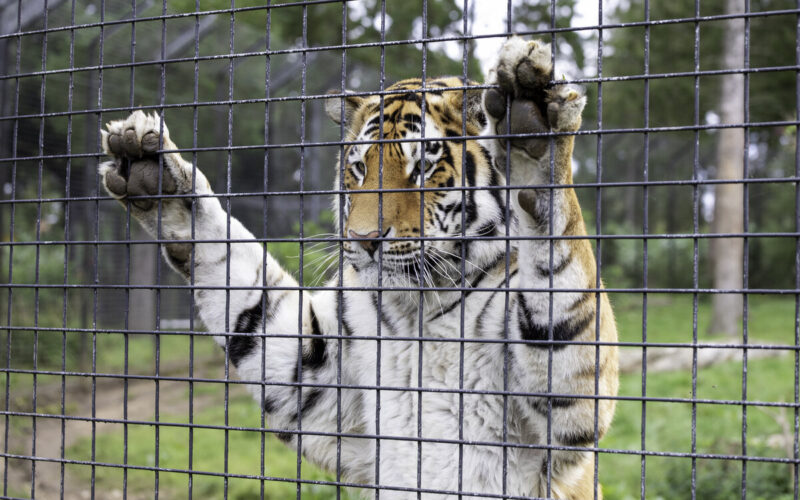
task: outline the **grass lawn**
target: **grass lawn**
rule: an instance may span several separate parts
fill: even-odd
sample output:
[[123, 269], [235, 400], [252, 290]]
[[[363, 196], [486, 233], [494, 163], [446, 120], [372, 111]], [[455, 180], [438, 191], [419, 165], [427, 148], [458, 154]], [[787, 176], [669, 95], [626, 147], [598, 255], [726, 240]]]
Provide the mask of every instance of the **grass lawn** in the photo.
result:
[[[600, 443], [601, 448], [634, 453], [601, 453], [599, 469], [607, 500], [640, 499], [642, 460], [635, 452], [642, 449], [642, 422], [646, 431], [644, 446], [653, 452], [686, 453], [692, 452], [692, 413], [696, 411], [695, 450], [702, 454], [742, 455], [742, 421], [746, 417], [746, 454], [758, 457], [787, 457], [787, 451], [775, 442], [781, 436], [781, 422], [787, 421], [793, 430], [794, 411], [748, 406], [744, 417], [742, 405], [696, 404], [673, 402], [620, 401], [611, 432]], [[228, 440], [227, 470], [239, 474], [261, 475], [261, 433], [253, 432], [210, 430], [195, 429], [193, 435], [193, 470], [219, 473], [225, 469], [225, 441]], [[692, 296], [672, 295], [649, 295], [647, 311], [647, 340], [654, 342], [692, 342]], [[750, 341], [794, 345], [794, 297], [751, 296], [748, 329]], [[794, 357], [790, 352], [781, 357], [751, 360], [747, 365], [747, 399], [753, 401], [794, 401]], [[691, 498], [692, 458], [648, 456], [644, 462], [646, 498]], [[739, 499], [743, 461], [699, 458], [695, 462], [697, 499]], [[793, 471], [788, 464], [747, 461], [746, 466], [748, 499], [791, 499]], [[622, 375], [620, 389], [621, 396], [641, 397], [644, 383], [647, 395], [653, 397], [692, 398], [691, 372], [649, 373], [643, 382], [641, 374]], [[698, 371], [696, 397], [713, 400], [742, 400], [742, 362], [728, 362]], [[188, 468], [188, 429], [160, 427], [159, 467]], [[613, 296], [622, 341], [642, 341], [642, 297]], [[265, 464], [264, 475], [292, 480], [297, 474], [297, 457], [268, 433], [264, 444]], [[155, 429], [151, 426], [128, 425], [128, 464], [155, 466]], [[237, 388], [231, 390], [229, 426], [260, 427], [260, 416], [247, 396]], [[98, 435], [96, 446], [98, 462], [123, 463], [123, 439], [121, 431]], [[181, 473], [159, 473], [158, 481], [165, 498], [188, 498], [188, 475]], [[224, 479], [196, 474], [191, 479], [194, 498], [222, 498], [225, 485]], [[241, 500], [260, 498], [261, 481], [249, 479], [228, 479], [228, 498]], [[153, 494], [154, 472], [128, 471], [128, 491]], [[186, 356], [187, 342], [183, 337], [162, 338], [162, 362]], [[96, 468], [98, 490], [122, 489], [121, 469]], [[265, 498], [294, 498], [297, 484], [278, 480], [265, 482]], [[195, 414], [195, 423], [220, 425], [225, 422], [222, 405], [213, 405]], [[303, 499], [335, 498], [335, 487], [308, 484], [300, 486]], [[709, 303], [699, 303], [697, 335], [701, 341], [710, 339], [705, 332], [710, 310]], [[68, 458], [88, 460], [91, 441], [87, 438], [68, 449]], [[304, 462], [301, 477], [312, 480], [332, 480], [331, 476]], [[196, 352], [215, 357], [211, 339], [197, 339]], [[152, 359], [152, 343], [130, 349], [139, 360]], [[116, 366], [119, 346], [108, 345], [109, 371]], [[87, 481], [90, 471], [84, 466], [73, 466], [70, 472]], [[187, 422], [185, 413], [162, 415], [161, 421]], [[220, 384], [196, 390], [207, 394], [222, 391]], [[148, 365], [142, 364], [135, 369], [148, 371]], [[353, 497], [342, 490], [342, 498]]]
[[[226, 471], [243, 475], [265, 475], [276, 479], [263, 482], [264, 498], [279, 500], [296, 497], [297, 456], [271, 434], [265, 433], [263, 448], [265, 467], [261, 472], [262, 433], [253, 431], [193, 429], [191, 470], [216, 474]], [[233, 500], [261, 499], [261, 480], [233, 478], [226, 479], [196, 473], [192, 478], [192, 498], [222, 498], [227, 489], [227, 498]], [[189, 430], [185, 428], [159, 426], [158, 467], [189, 470]], [[155, 427], [148, 425], [128, 425], [128, 465], [151, 467], [156, 466]], [[260, 415], [249, 396], [239, 390], [237, 395], [231, 397], [228, 410], [228, 425], [238, 427], [260, 428]], [[116, 464], [123, 463], [124, 439], [121, 431], [99, 435], [96, 442], [96, 461]], [[165, 499], [189, 498], [189, 476], [185, 473], [162, 473], [158, 474], [159, 489]], [[128, 491], [136, 498], [152, 495], [156, 478], [155, 473], [150, 471], [128, 470]], [[123, 490], [123, 473], [120, 468], [96, 468], [96, 482], [104, 491]], [[300, 485], [301, 497], [310, 500], [336, 498], [335, 486], [305, 483]], [[194, 424], [222, 425], [225, 421], [224, 407], [220, 405], [195, 414]], [[334, 481], [335, 477], [304, 461], [301, 465], [301, 478], [313, 481]], [[87, 461], [91, 456], [91, 439], [85, 439], [68, 450], [68, 458]], [[88, 482], [91, 470], [84, 466], [73, 466], [71, 473]], [[185, 415], [162, 415], [161, 422], [184, 423], [188, 421]], [[341, 489], [341, 498], [351, 498], [348, 491]], [[226, 442], [228, 447], [227, 462], [225, 452]]]
[[[600, 443], [601, 448], [623, 450], [642, 450], [642, 422], [646, 432], [645, 449], [658, 452], [688, 453], [692, 451], [692, 412], [696, 410], [696, 452], [701, 454], [742, 455], [743, 406], [739, 405], [699, 404], [672, 402], [621, 402], [617, 406], [615, 420], [610, 432]], [[794, 297], [751, 296], [748, 326], [750, 343], [767, 342], [794, 345]], [[692, 342], [692, 296], [662, 295], [649, 297], [647, 313], [647, 340], [654, 342]], [[748, 401], [785, 402], [794, 401], [794, 355], [790, 352], [781, 357], [748, 361], [747, 367], [747, 397]], [[691, 498], [692, 458], [649, 456], [645, 462], [645, 498]], [[781, 433], [781, 422], [789, 422], [793, 429], [794, 414], [793, 410], [750, 406], [746, 408], [747, 455], [762, 457], [787, 457], [786, 449], [771, 445]], [[741, 497], [742, 461], [698, 459], [696, 463], [696, 497], [704, 499], [727, 499]], [[641, 499], [641, 455], [601, 454], [600, 473], [607, 500]], [[648, 397], [692, 398], [692, 378], [690, 372], [649, 373], [644, 381], [640, 373], [621, 376], [620, 396], [641, 397], [644, 385]], [[772, 499], [791, 498], [793, 471], [790, 465], [749, 461], [747, 465], [747, 497], [751, 499]], [[698, 371], [695, 397], [712, 400], [742, 400], [743, 367], [741, 362], [726, 362]], [[621, 341], [642, 341], [642, 297], [612, 297], [616, 310]], [[700, 302], [698, 313], [698, 336], [701, 341], [712, 339], [705, 334], [710, 312], [709, 304]], [[740, 339], [728, 339], [732, 343], [742, 343]]]

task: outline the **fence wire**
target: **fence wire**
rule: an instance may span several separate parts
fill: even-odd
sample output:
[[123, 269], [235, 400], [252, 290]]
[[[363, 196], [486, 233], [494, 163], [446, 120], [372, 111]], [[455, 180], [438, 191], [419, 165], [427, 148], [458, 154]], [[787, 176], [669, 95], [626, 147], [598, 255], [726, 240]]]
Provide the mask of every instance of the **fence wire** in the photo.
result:
[[[572, 450], [593, 455], [591, 498], [730, 498], [730, 481], [738, 497], [800, 498], [800, 2], [730, 1], [704, 8], [698, 0], [652, 15], [651, 2], [551, 1], [535, 8], [517, 0], [420, 0], [413, 2], [318, 0], [278, 3], [133, 0], [0, 0], [0, 247], [2, 315], [2, 498], [357, 498], [538, 498], [508, 492], [509, 456], [533, 450], [544, 455], [544, 497], [555, 497], [553, 457]], [[511, 147], [513, 139], [532, 138], [576, 137], [575, 182], [555, 184], [553, 153], [547, 182], [471, 187], [464, 167], [459, 186], [384, 188], [384, 152], [392, 147], [441, 141], [421, 131], [422, 138], [348, 139], [347, 125], [324, 126], [324, 100], [377, 96], [382, 130], [385, 99], [400, 95], [442, 93], [439, 88], [387, 89], [395, 80], [455, 74], [465, 83], [448, 90], [492, 90], [483, 77], [491, 63], [480, 46], [498, 47], [512, 34], [551, 42], [557, 71], [570, 59], [562, 83], [584, 87], [589, 98], [580, 131], [483, 135]], [[376, 195], [380, 242], [408, 241], [407, 237], [386, 236], [384, 199], [387, 194], [419, 193], [420, 254], [439, 242], [454, 242], [460, 278], [448, 284], [386, 286], [381, 272], [374, 287], [347, 285], [344, 166], [335, 174], [336, 157], [356, 145], [378, 145], [379, 188], [358, 191]], [[206, 174], [216, 193], [160, 194], [146, 197], [158, 204], [156, 236], [150, 238], [101, 186], [101, 129], [135, 110], [154, 112], [179, 146], [158, 153], [177, 153]], [[513, 219], [509, 194], [523, 188], [549, 192], [549, 228], [554, 227], [554, 191], [575, 189], [591, 236], [517, 235], [509, 222], [493, 234], [468, 235], [463, 200], [459, 235], [425, 235], [425, 198], [438, 193], [498, 193], [506, 222]], [[241, 333], [205, 330], [197, 320], [197, 293], [224, 290], [224, 323], [233, 323], [232, 293], [261, 291], [260, 311], [267, 311], [267, 290], [298, 293], [296, 331], [270, 331], [265, 321], [251, 335], [268, 361], [267, 339], [297, 340], [295, 381], [268, 381], [267, 363], [261, 363], [259, 381], [238, 380], [231, 360], [212, 344], [215, 336], [230, 353]], [[191, 243], [225, 244], [225, 285], [197, 285], [193, 250], [186, 282], [171, 274], [160, 254], [173, 241], [163, 233], [162, 207], [178, 197], [191, 209]], [[602, 293], [609, 294], [619, 325], [619, 341], [554, 339], [554, 296], [561, 293], [589, 294], [600, 311]], [[318, 340], [306, 331], [305, 295], [336, 293], [337, 325], [324, 335], [338, 360], [329, 382], [304, 381], [304, 344]], [[414, 294], [413, 329], [395, 333], [378, 318], [374, 333], [354, 337], [345, 322], [342, 295], [346, 292], [373, 292], [376, 317], [383, 319], [388, 291]], [[563, 393], [553, 387], [554, 351], [569, 345], [594, 347], [594, 389], [592, 394]], [[233, 245], [255, 241], [295, 273], [298, 285], [268, 285], [268, 253], [250, 287], [231, 283]], [[597, 261], [597, 276], [584, 288], [555, 287], [556, 243], [590, 239]], [[544, 340], [511, 338], [512, 293], [537, 292], [549, 297], [549, 335]], [[563, 400], [592, 401], [594, 429], [588, 445], [558, 445], [552, 410]], [[465, 241], [498, 242], [504, 249], [504, 280], [498, 286], [477, 286], [467, 281]], [[511, 286], [513, 247], [525, 241], [550, 243], [546, 287]], [[547, 349], [546, 387], [539, 391], [515, 390], [510, 379], [511, 350], [520, 344]], [[504, 316], [501, 338], [469, 338], [467, 295], [502, 293]], [[465, 385], [465, 354], [472, 346], [501, 346], [502, 386], [485, 389]], [[526, 397], [546, 400], [546, 427], [539, 441], [519, 442], [508, 435], [511, 407]], [[466, 447], [484, 447], [502, 455], [502, 488], [489, 492], [470, 491]], [[463, 431], [472, 399], [479, 396], [501, 401], [501, 439], [476, 439]], [[425, 445], [454, 445], [457, 476], [445, 490], [425, 486]], [[455, 397], [458, 428], [452, 439], [424, 431], [423, 397]], [[426, 386], [424, 347], [458, 345], [455, 385]], [[456, 334], [445, 338], [426, 330], [429, 293], [458, 293]], [[395, 441], [412, 443], [416, 468], [413, 484], [386, 484], [380, 462]], [[349, 383], [341, 361], [350, 341], [374, 345], [374, 383]], [[722, 338], [707, 335], [712, 299], [739, 296], [740, 333]], [[741, 174], [720, 179], [713, 151], [722, 131], [742, 130]], [[721, 286], [711, 278], [715, 247], [743, 243], [739, 285]], [[412, 435], [398, 436], [381, 428], [392, 394], [408, 394], [416, 407]], [[272, 388], [296, 389], [296, 429], [271, 426], [266, 406]], [[343, 398], [354, 391], [374, 396], [373, 431], [349, 432]], [[711, 213], [720, 188], [741, 188], [741, 228], [719, 229]], [[733, 75], [743, 79], [743, 117], [733, 123], [719, 120], [719, 81]], [[349, 481], [344, 440], [367, 440], [374, 455], [370, 481]], [[216, 197], [227, 213], [224, 238], [197, 237], [197, 206]], [[309, 396], [334, 391], [335, 430], [321, 430], [303, 419]], [[397, 342], [417, 348], [406, 386], [381, 380]], [[724, 26], [740, 22], [743, 58], [734, 68], [707, 62], [704, 53], [724, 53]], [[602, 394], [600, 348], [620, 348], [620, 394]], [[290, 441], [296, 449], [332, 438], [335, 455], [323, 471], [278, 441]], [[787, 59], [768, 59], [758, 34], [792, 28]], [[763, 92], [770, 80], [791, 88], [794, 105], [769, 115], [770, 103], [789, 94]], [[688, 114], [668, 117], [673, 86], [690, 91]], [[598, 408], [602, 401], [617, 402], [615, 419], [603, 439]], [[467, 121], [448, 140], [467, 155]], [[255, 233], [253, 239], [237, 238], [234, 216]], [[669, 43], [681, 48], [671, 66], [660, 57]], [[627, 109], [619, 96], [636, 87]], [[375, 254], [382, 269], [385, 251], [382, 243]], [[510, 179], [510, 164], [496, 166]], [[265, 403], [254, 405], [245, 388]]]

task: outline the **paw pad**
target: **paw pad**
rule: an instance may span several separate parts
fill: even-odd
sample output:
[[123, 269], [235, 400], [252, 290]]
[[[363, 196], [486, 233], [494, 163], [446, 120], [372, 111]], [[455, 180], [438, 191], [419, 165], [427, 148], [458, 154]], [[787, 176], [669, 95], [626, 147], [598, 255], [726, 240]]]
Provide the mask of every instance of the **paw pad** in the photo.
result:
[[159, 134], [155, 132], [147, 132], [143, 137], [141, 143], [142, 151], [148, 154], [152, 154], [159, 150]]
[[[179, 156], [171, 153], [158, 155], [159, 148], [174, 149], [174, 145], [169, 141], [166, 126], [161, 126], [158, 115], [147, 115], [137, 110], [124, 120], [110, 122], [103, 133], [104, 149], [114, 160], [101, 165], [100, 171], [106, 188], [115, 197], [121, 199], [132, 197], [131, 202], [133, 206], [142, 211], [150, 210], [158, 204], [155, 200], [146, 198], [162, 194], [174, 194], [180, 190], [174, 173], [181, 168]], [[163, 129], [163, 136], [157, 131]]]
[[136, 132], [133, 128], [129, 128], [124, 131], [123, 139], [122, 144], [123, 142], [124, 151], [126, 155], [136, 158], [141, 157], [141, 150], [139, 141]]

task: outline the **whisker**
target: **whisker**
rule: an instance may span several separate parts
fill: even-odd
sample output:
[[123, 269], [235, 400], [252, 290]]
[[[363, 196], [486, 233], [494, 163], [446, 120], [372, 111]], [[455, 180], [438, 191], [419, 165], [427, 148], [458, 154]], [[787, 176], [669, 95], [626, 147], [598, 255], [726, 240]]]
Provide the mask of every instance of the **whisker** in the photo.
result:
[[450, 266], [456, 273], [460, 274], [460, 271], [458, 267], [447, 259], [440, 255], [438, 255], [434, 252], [431, 252], [430, 257], [438, 262], [442, 267], [441, 267], [443, 275], [446, 275], [449, 279], [449, 275], [447, 273], [447, 268], [442, 266]]
[[439, 275], [447, 279], [452, 283], [454, 287], [458, 286], [453, 278], [447, 273], [447, 268], [443, 266], [446, 264], [451, 266], [455, 271], [458, 271], [454, 264], [447, 261], [440, 256], [436, 255], [432, 253], [430, 256], [431, 260], [436, 268], [439, 272]]
[[484, 273], [487, 273], [487, 271], [473, 262], [465, 258], [463, 259], [460, 256], [448, 251], [441, 249], [442, 248], [431, 247], [437, 252], [446, 255], [450, 256], [458, 260], [463, 260], [466, 264], [470, 265]]
[[334, 265], [338, 264], [338, 259], [332, 259], [323, 270], [317, 273], [317, 277], [315, 279], [315, 284], [311, 286], [318, 286], [330, 271]]
[[[435, 288], [435, 283], [433, 282], [433, 278], [427, 268], [425, 261], [423, 259], [422, 268], [424, 277], [426, 275], [425, 279], [431, 284], [431, 288]], [[432, 293], [436, 299], [439, 305], [439, 309], [442, 315], [444, 314], [444, 310], [442, 302], [438, 292], [434, 290]]]

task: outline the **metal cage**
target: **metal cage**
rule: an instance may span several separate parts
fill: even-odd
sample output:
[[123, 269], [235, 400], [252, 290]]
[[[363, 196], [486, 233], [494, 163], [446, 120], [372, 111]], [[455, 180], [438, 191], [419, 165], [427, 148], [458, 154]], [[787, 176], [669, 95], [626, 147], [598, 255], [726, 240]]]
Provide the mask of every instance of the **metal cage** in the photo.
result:
[[[674, 9], [641, 1], [552, 0], [537, 7], [518, 0], [420, 0], [413, 2], [322, 0], [275, 2], [118, 0], [0, 0], [0, 231], [2, 364], [2, 498], [356, 498], [355, 488], [377, 499], [388, 485], [347, 483], [339, 469], [323, 473], [278, 443], [263, 410], [248, 399], [225, 358], [195, 318], [194, 287], [173, 277], [159, 254], [167, 240], [147, 238], [99, 184], [102, 123], [141, 108], [167, 119], [185, 158], [204, 169], [228, 213], [238, 217], [298, 274], [300, 294], [331, 288], [317, 281], [327, 271], [342, 272], [342, 237], [326, 198], [344, 193], [332, 186], [334, 157], [347, 145], [344, 127], [323, 126], [322, 101], [351, 89], [358, 95], [387, 96], [386, 86], [399, 78], [436, 76], [441, 71], [480, 81], [493, 49], [511, 33], [552, 42], [556, 61], [567, 60], [568, 83], [584, 86], [589, 98], [584, 126], [576, 135], [576, 190], [587, 218], [599, 270], [595, 287], [582, 290], [599, 296], [601, 274], [620, 318], [622, 382], [610, 435], [587, 448], [595, 457], [594, 496], [609, 498], [728, 498], [732, 487], [741, 498], [798, 498], [800, 447], [800, 135], [800, 4], [774, 1], [676, 2]], [[705, 334], [714, 296], [734, 297], [732, 315], [742, 315], [739, 334], [719, 339]], [[724, 130], [739, 130], [743, 143], [735, 148], [744, 170], [726, 179], [713, 154]], [[743, 256], [732, 264], [739, 286], [720, 286], [709, 276], [721, 245], [742, 245]], [[713, 226], [711, 212], [724, 186], [736, 189], [741, 226]], [[729, 79], [739, 79], [743, 117], [732, 122], [720, 118], [716, 97]], [[436, 494], [475, 498], [466, 490], [434, 492], [419, 486], [405, 490], [409, 498]], [[438, 388], [380, 386], [362, 390], [407, 390], [419, 397]], [[338, 260], [315, 262], [315, 248], [326, 243]], [[394, 341], [423, 343], [421, 314], [416, 335]], [[492, 237], [510, 246], [515, 238], [507, 232]], [[377, 448], [388, 437], [378, 433], [369, 437]], [[466, 344], [462, 304], [459, 344]], [[441, 291], [468, 291], [463, 281]], [[726, 38], [729, 25], [736, 25], [740, 37]], [[513, 443], [489, 443], [506, 453]], [[415, 443], [438, 442], [419, 433]], [[490, 498], [518, 498], [498, 490]], [[549, 453], [560, 446], [533, 443]]]

